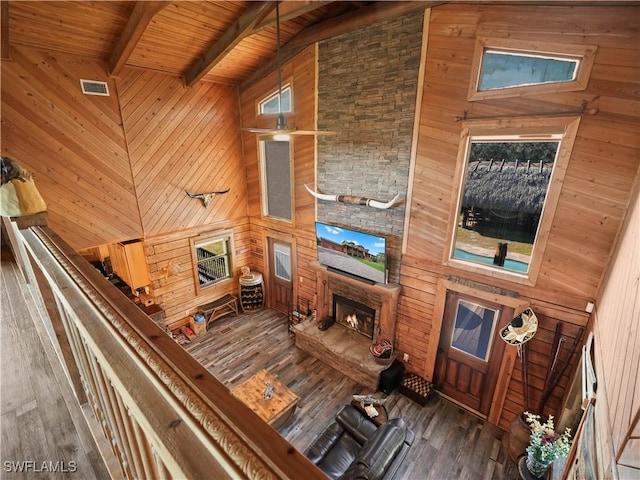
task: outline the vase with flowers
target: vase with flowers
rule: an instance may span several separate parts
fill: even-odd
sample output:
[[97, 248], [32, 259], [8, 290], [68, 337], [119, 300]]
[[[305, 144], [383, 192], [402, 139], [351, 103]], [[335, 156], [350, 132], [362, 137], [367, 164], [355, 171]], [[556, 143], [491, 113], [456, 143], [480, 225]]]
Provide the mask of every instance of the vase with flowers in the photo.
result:
[[570, 429], [567, 428], [564, 433], [560, 434], [555, 432], [554, 427], [553, 416], [549, 416], [545, 423], [540, 423], [540, 416], [525, 411], [526, 421], [530, 424], [531, 432], [529, 444], [526, 449], [527, 454], [526, 467], [532, 475], [539, 478], [543, 477], [546, 471], [553, 461], [558, 458], [567, 456], [571, 447], [571, 438]]

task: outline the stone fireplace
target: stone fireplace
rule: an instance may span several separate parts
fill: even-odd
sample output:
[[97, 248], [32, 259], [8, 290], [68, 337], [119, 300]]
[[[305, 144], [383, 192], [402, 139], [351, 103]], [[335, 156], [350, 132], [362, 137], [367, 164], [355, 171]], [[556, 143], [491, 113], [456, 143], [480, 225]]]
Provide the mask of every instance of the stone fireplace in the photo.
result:
[[335, 294], [332, 295], [333, 301], [333, 314], [336, 323], [354, 331], [370, 339], [373, 339], [376, 311], [366, 305], [350, 299]]
[[[389, 366], [377, 363], [372, 357], [369, 348], [373, 342], [379, 339], [387, 339], [394, 343], [395, 335], [396, 315], [400, 286], [396, 284], [378, 284], [370, 285], [328, 270], [315, 262], [312, 266], [316, 272], [317, 286], [316, 316], [318, 320], [328, 317], [335, 318], [336, 324], [324, 331], [318, 329], [316, 323], [310, 321], [302, 322], [294, 326], [296, 337], [296, 346], [344, 373], [366, 387], [376, 392], [380, 372]], [[356, 321], [347, 318], [355, 312]]]

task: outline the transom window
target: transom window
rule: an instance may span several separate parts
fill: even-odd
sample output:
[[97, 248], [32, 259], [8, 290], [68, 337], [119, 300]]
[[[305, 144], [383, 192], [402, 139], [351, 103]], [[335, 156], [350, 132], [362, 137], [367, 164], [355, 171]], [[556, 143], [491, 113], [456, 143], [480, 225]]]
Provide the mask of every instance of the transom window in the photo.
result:
[[192, 253], [194, 261], [194, 273], [198, 290], [204, 289], [224, 280], [232, 277], [231, 262], [231, 237], [229, 233], [225, 233], [215, 236], [209, 236], [206, 238], [199, 238], [192, 241]]
[[547, 83], [573, 81], [576, 77], [581, 60], [575, 57], [571, 58], [563, 58], [541, 55], [535, 55], [525, 52], [516, 52], [504, 50], [494, 50], [488, 49], [484, 51], [478, 85], [478, 91], [484, 91], [503, 88], [536, 85]]
[[274, 114], [292, 112], [291, 95], [291, 85], [287, 85], [282, 88], [282, 92], [281, 105], [279, 101], [279, 94], [277, 91], [266, 98], [259, 103], [259, 114]]
[[452, 243], [449, 259], [467, 265], [473, 270], [488, 273], [487, 269], [506, 272], [511, 276], [520, 276], [525, 279], [535, 277], [541, 258], [537, 253], [540, 238], [547, 239], [560, 188], [579, 119], [569, 122], [569, 118], [537, 120], [545, 125], [535, 125], [536, 120], [523, 120], [524, 125], [514, 128], [494, 122], [485, 122], [482, 126], [466, 127], [461, 139], [458, 170], [459, 182], [455, 223], [452, 227]]
[[469, 93], [469, 100], [480, 100], [489, 98], [583, 90], [586, 88], [597, 47], [593, 46], [557, 44], [541, 42], [491, 38], [479, 38], [476, 44]]

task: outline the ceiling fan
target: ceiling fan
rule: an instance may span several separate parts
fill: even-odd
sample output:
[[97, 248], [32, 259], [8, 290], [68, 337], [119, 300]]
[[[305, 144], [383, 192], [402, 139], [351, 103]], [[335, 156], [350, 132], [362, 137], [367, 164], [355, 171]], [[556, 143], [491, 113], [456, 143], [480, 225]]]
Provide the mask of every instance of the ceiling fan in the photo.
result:
[[273, 136], [273, 140], [280, 141], [288, 141], [291, 136], [302, 135], [332, 135], [337, 133], [333, 131], [319, 130], [306, 130], [290, 129], [287, 124], [287, 120], [282, 111], [282, 73], [280, 55], [280, 31], [279, 0], [276, 4], [276, 51], [277, 63], [278, 85], [278, 116], [276, 122], [275, 128], [271, 129], [267, 128], [245, 128], [244, 130], [254, 133]]

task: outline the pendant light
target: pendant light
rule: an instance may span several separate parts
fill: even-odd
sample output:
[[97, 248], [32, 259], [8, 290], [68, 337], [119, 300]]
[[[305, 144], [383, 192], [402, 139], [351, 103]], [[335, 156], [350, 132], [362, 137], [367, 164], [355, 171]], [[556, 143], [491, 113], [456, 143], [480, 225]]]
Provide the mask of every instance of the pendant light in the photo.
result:
[[273, 135], [273, 140], [280, 141], [289, 141], [291, 136], [300, 135], [325, 135], [334, 134], [337, 132], [312, 130], [293, 130], [288, 128], [287, 120], [282, 111], [282, 72], [280, 50], [280, 30], [279, 1], [276, 4], [276, 54], [277, 68], [278, 90], [278, 114], [276, 122], [275, 129], [251, 128], [244, 129], [250, 132], [266, 135]]

